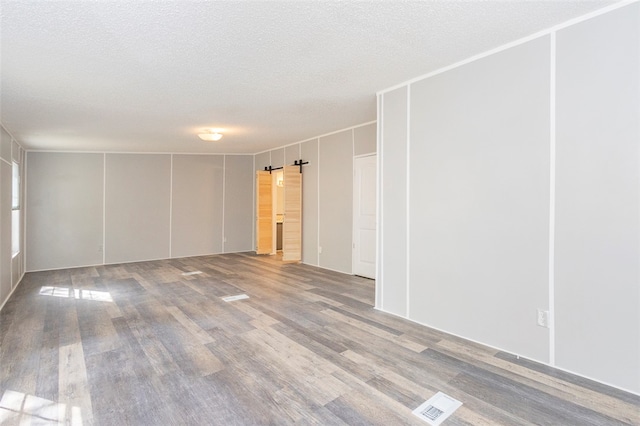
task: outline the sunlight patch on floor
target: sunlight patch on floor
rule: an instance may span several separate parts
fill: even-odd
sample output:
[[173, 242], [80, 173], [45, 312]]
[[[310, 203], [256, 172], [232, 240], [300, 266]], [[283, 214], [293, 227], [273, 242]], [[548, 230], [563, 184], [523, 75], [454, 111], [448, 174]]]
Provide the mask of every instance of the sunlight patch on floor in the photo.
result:
[[110, 293], [96, 290], [73, 289], [65, 287], [42, 286], [40, 290], [39, 294], [49, 296], [64, 298], [70, 298], [72, 297], [78, 300], [87, 300], [107, 302], [113, 302], [113, 300]]
[[0, 403], [0, 424], [68, 424], [78, 426], [83, 425], [81, 409], [78, 407], [56, 402], [15, 391], [10, 390], [6, 390], [2, 396]]

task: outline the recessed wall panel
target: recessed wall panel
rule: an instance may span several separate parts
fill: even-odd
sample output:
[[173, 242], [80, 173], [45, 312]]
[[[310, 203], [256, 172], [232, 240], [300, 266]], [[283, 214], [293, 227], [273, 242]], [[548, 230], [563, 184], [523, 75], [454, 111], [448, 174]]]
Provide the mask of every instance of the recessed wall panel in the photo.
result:
[[171, 156], [166, 154], [106, 154], [106, 178], [105, 257], [106, 263], [132, 262], [145, 260], [169, 258], [170, 222]]
[[224, 252], [232, 252], [251, 251], [255, 249], [253, 240], [254, 202], [253, 188], [255, 177], [255, 173], [252, 155], [225, 155], [225, 190], [224, 213], [224, 236], [226, 240], [224, 247]]
[[268, 168], [271, 163], [270, 156], [270, 152], [263, 152], [263, 153], [255, 155], [255, 170], [264, 170], [264, 166]]
[[103, 264], [103, 198], [104, 154], [97, 154], [29, 152], [27, 156], [26, 203], [26, 235], [27, 271], [55, 269], [99, 264]]
[[350, 129], [342, 132], [328, 136], [319, 139], [320, 153], [319, 184], [319, 202], [320, 208], [319, 219], [320, 223], [319, 240], [319, 245], [322, 249], [320, 253], [320, 266], [326, 268], [351, 274], [352, 266], [352, 220], [353, 201], [352, 197], [353, 189], [353, 154], [352, 133]]
[[636, 3], [559, 31], [557, 37], [557, 131], [556, 248], [556, 358], [558, 366], [639, 393], [640, 389], [640, 159], [640, 4]]
[[21, 154], [20, 156], [21, 149], [19, 144], [14, 140], [13, 142], [12, 140], [12, 160], [17, 163], [21, 163]]
[[12, 166], [7, 162], [0, 160], [0, 256], [0, 305], [4, 302], [11, 292], [12, 286], [11, 259], [11, 208], [12, 174]]
[[376, 122], [371, 124], [359, 127], [353, 129], [354, 145], [354, 155], [356, 156], [376, 153], [377, 134], [376, 136], [377, 128]]
[[[410, 214], [408, 235], [410, 240], [409, 295], [409, 316], [422, 323], [543, 362], [549, 361], [549, 330], [536, 325], [536, 311], [548, 307], [549, 164], [550, 64], [550, 38], [542, 37], [413, 84], [410, 89]], [[385, 176], [393, 171], [384, 169]]]
[[0, 158], [10, 163], [12, 159], [11, 151], [12, 147], [12, 139], [8, 132], [2, 127], [0, 127]]
[[173, 158], [172, 189], [172, 225], [171, 229], [172, 257], [181, 257], [217, 253], [222, 253], [223, 201], [223, 167], [224, 159], [222, 155], [176, 155]]
[[[285, 150], [285, 165], [293, 165], [295, 161], [300, 160], [301, 156], [300, 149], [300, 144], [294, 144], [296, 145], [291, 145], [284, 148]], [[307, 161], [306, 159], [303, 161]]]
[[280, 148], [271, 151], [271, 164], [273, 168], [283, 167], [284, 165], [285, 148]]
[[318, 159], [318, 140], [316, 139], [301, 143], [301, 149], [302, 159], [310, 164], [303, 166], [302, 193], [302, 262], [306, 264], [318, 266], [318, 172], [319, 168]]
[[403, 87], [387, 93], [382, 96], [382, 124], [383, 132], [381, 140], [381, 174], [382, 178], [381, 197], [381, 210], [382, 216], [379, 222], [381, 229], [381, 258], [384, 266], [379, 284], [381, 291], [381, 309], [402, 316], [407, 316], [407, 178], [407, 88]]

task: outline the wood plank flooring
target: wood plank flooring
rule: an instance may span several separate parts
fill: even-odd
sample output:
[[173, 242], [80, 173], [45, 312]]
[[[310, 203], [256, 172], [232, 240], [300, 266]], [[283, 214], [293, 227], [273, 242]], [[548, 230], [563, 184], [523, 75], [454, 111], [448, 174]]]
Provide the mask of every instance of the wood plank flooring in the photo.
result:
[[[42, 272], [28, 274], [0, 314], [0, 423], [8, 425], [39, 424], [128, 425], [427, 425], [410, 412], [440, 390], [464, 403], [444, 425], [640, 425], [640, 397], [426, 328], [373, 309], [374, 281], [247, 253], [221, 255]], [[221, 297], [246, 293], [250, 298], [226, 303]]]

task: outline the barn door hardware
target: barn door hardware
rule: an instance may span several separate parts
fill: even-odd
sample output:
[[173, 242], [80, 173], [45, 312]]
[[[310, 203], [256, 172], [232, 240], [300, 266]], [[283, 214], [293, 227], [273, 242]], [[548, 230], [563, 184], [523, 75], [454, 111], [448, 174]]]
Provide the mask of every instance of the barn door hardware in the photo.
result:
[[302, 159], [301, 159], [299, 160], [295, 160], [294, 162], [294, 166], [299, 166], [300, 168], [300, 173], [302, 173], [302, 166], [310, 163], [308, 161], [304, 163]]

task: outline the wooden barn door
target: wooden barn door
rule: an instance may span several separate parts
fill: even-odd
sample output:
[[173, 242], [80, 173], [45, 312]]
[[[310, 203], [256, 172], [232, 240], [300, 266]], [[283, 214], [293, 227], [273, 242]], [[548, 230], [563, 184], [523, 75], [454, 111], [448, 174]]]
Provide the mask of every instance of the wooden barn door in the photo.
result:
[[283, 234], [283, 261], [301, 261], [301, 254], [302, 246], [301, 242], [302, 208], [302, 174], [299, 166], [284, 166], [284, 211]]
[[256, 254], [271, 254], [273, 249], [273, 224], [274, 220], [273, 209], [272, 178], [271, 174], [267, 171], [257, 171], [256, 186]]

